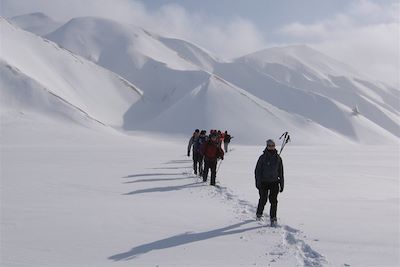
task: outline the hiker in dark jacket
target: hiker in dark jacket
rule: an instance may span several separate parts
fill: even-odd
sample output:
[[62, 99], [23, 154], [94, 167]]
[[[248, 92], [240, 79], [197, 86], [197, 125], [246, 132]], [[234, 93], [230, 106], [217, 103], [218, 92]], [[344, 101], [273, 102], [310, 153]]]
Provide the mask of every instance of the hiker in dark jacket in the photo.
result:
[[202, 145], [200, 150], [202, 155], [204, 156], [204, 160], [203, 181], [207, 182], [208, 170], [211, 169], [211, 178], [210, 185], [211, 185], [215, 186], [216, 174], [217, 160], [219, 159], [223, 160], [224, 158], [224, 153], [223, 151], [218, 144], [218, 137], [216, 134], [212, 134], [207, 142], [206, 142]]
[[190, 157], [190, 152], [192, 148], [193, 152], [192, 154], [194, 155], [192, 157], [193, 161], [193, 166], [194, 174], [197, 175], [197, 167], [199, 159], [199, 153], [195, 153], [199, 151], [198, 150], [195, 146], [199, 137], [199, 129], [196, 129], [193, 134], [189, 141], [187, 149], [187, 156]]
[[257, 219], [261, 219], [268, 198], [271, 204], [270, 211], [270, 217], [271, 225], [275, 225], [277, 221], [276, 212], [277, 214], [277, 206], [278, 202], [277, 197], [279, 192], [283, 192], [284, 186], [284, 180], [283, 165], [281, 157], [279, 156], [275, 147], [275, 142], [270, 139], [267, 142], [267, 146], [263, 154], [259, 158], [255, 170], [255, 180], [256, 186], [259, 192], [259, 200], [256, 215]]
[[226, 154], [228, 151], [228, 146], [230, 142], [233, 137], [234, 136], [229, 135], [227, 131], [225, 131], [224, 137], [223, 142], [224, 140], [224, 149]]
[[201, 147], [208, 139], [207, 135], [206, 134], [206, 130], [202, 130], [200, 133], [199, 137], [198, 137], [196, 142], [193, 146], [193, 153], [195, 153], [198, 155], [196, 156], [198, 167], [198, 173], [201, 178], [203, 174], [203, 164], [204, 158], [200, 151]]

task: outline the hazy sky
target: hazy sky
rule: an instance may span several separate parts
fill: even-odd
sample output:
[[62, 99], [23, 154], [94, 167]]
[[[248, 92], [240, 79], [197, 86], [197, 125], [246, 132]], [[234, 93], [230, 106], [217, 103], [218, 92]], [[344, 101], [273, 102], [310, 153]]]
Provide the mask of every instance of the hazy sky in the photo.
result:
[[125, 23], [133, 23], [167, 36], [182, 38], [194, 42], [219, 57], [228, 59], [276, 45], [297, 44], [307, 44], [339, 60], [347, 63], [364, 73], [399, 86], [400, 58], [399, 54], [400, 16], [400, 5], [398, 0], [252, 0], [108, 0], [1, 0], [0, 12], [2, 16], [9, 17], [21, 14], [40, 11], [59, 21], [65, 21], [76, 16], [99, 16], [113, 19]]

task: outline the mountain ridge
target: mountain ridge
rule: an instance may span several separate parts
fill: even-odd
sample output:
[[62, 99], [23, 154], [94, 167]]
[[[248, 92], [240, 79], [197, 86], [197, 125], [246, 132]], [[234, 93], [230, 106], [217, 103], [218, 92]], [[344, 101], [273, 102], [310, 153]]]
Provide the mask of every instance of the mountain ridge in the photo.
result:
[[[168, 123], [178, 128], [181, 134], [196, 126], [186, 122], [190, 127], [184, 128], [176, 125], [174, 119], [184, 114], [193, 114], [192, 109], [196, 106], [197, 116], [191, 115], [193, 121], [208, 114], [207, 108], [196, 105], [183, 105], [182, 101], [193, 101], [193, 91], [213, 79], [211, 90], [225, 92], [225, 94], [216, 93], [220, 99], [225, 98], [235, 103], [236, 108], [241, 108], [239, 99], [225, 90], [227, 84], [250, 99], [259, 99], [252, 104], [270, 105], [275, 107], [274, 112], [279, 113], [282, 120], [294, 115], [319, 125], [337, 137], [337, 133], [354, 142], [363, 142], [363, 132], [371, 132], [365, 136], [380, 136], [388, 140], [393, 140], [393, 135], [400, 137], [400, 132], [396, 120], [400, 115], [396, 101], [400, 97], [388, 88], [352, 76], [353, 71], [348, 71], [347, 67], [312, 48], [303, 45], [262, 50], [239, 58], [231, 62], [221, 61], [207, 53], [204, 49], [187, 41], [149, 33], [143, 28], [121, 24], [110, 20], [91, 17], [73, 19], [46, 36], [62, 47], [116, 73], [128, 82], [139, 86], [143, 93], [139, 101], [130, 104], [123, 116], [122, 130], [142, 130], [169, 131]], [[251, 108], [255, 113], [239, 113], [235, 115], [238, 120], [256, 120], [258, 110]], [[352, 116], [352, 109], [357, 106], [360, 112], [359, 116], [366, 118], [358, 120]], [[265, 131], [255, 123], [249, 123], [254, 131]], [[227, 119], [228, 114], [220, 112], [215, 116], [222, 116], [219, 120]], [[229, 110], [229, 101], [222, 101], [225, 108]], [[303, 57], [311, 58], [308, 62], [299, 60]], [[230, 125], [231, 130], [241, 130], [237, 127]], [[243, 134], [243, 140], [251, 138]], [[212, 125], [203, 125], [207, 129]], [[239, 98], [244, 102], [249, 103], [243, 98]], [[199, 120], [212, 121], [205, 118]], [[301, 139], [307, 139], [305, 134]], [[378, 131], [379, 127], [385, 130]], [[215, 109], [220, 108], [208, 106]]]

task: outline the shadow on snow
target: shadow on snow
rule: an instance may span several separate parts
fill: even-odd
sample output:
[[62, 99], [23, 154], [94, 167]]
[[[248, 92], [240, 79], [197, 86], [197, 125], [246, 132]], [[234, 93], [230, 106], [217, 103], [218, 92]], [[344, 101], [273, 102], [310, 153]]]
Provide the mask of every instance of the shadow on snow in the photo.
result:
[[[194, 183], [181, 185], [175, 186], [158, 187], [145, 189], [137, 190], [128, 193], [122, 194], [125, 195], [134, 195], [146, 193], [165, 192], [175, 191], [182, 190], [187, 188], [194, 187], [203, 186], [203, 183], [196, 182]], [[178, 179], [180, 178], [175, 178]]]
[[249, 227], [242, 229], [235, 229], [240, 227], [249, 223], [254, 222], [254, 220], [246, 220], [246, 221], [235, 224], [221, 228], [209, 231], [203, 232], [198, 233], [188, 232], [163, 239], [149, 243], [137, 246], [126, 252], [120, 253], [109, 257], [108, 259], [114, 261], [131, 260], [142, 254], [148, 253], [153, 250], [160, 250], [179, 246], [195, 242], [197, 242], [217, 237], [230, 235], [243, 233], [244, 232], [261, 228], [264, 226], [257, 226]]
[[139, 177], [156, 176], [163, 176], [176, 175], [180, 175], [183, 173], [145, 173], [143, 174], [135, 174], [122, 177], [123, 178], [132, 178]]
[[124, 184], [136, 183], [143, 182], [156, 182], [169, 181], [184, 180], [189, 179], [193, 179], [193, 177], [184, 177], [182, 178], [168, 178], [162, 179], [164, 178], [156, 179], [157, 178], [149, 179], [141, 179], [132, 181], [124, 182]]

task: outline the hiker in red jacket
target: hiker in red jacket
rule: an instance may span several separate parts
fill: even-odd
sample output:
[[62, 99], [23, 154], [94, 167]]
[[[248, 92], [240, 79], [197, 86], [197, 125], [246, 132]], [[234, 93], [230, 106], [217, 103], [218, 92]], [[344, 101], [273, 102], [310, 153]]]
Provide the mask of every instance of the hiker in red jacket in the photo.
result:
[[204, 157], [204, 164], [205, 164], [203, 172], [203, 181], [206, 182], [208, 174], [208, 170], [211, 169], [211, 178], [210, 185], [216, 186], [215, 185], [216, 174], [217, 160], [220, 158], [222, 161], [224, 157], [224, 152], [218, 144], [218, 137], [216, 134], [212, 134], [207, 142], [204, 143], [201, 147], [200, 152]]

